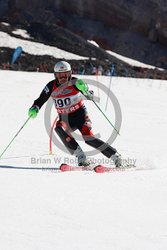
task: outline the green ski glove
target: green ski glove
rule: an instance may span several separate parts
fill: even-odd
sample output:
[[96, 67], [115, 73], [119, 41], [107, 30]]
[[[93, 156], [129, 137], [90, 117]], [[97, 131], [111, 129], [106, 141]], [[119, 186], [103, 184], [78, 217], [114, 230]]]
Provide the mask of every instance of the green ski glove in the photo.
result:
[[94, 93], [91, 89], [89, 92], [88, 88], [87, 84], [86, 84], [80, 79], [78, 79], [75, 84], [75, 86], [76, 86], [78, 90], [80, 90], [85, 97], [89, 100], [93, 100], [94, 98]]
[[79, 91], [80, 90], [83, 94], [83, 95], [88, 96], [89, 96], [89, 94], [87, 84], [86, 84], [80, 79], [78, 79], [75, 84], [75, 85]]
[[28, 116], [32, 118], [35, 118], [37, 115], [39, 111], [39, 107], [38, 106], [34, 106], [30, 108], [28, 112]]

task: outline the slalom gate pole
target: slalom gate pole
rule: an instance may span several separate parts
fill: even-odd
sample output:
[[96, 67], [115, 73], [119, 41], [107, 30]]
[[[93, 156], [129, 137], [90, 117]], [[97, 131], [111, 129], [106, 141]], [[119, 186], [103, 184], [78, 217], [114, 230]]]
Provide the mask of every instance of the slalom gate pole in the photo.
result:
[[15, 139], [23, 128], [24, 128], [27, 123], [31, 118], [32, 117], [28, 117], [28, 119], [27, 119], [19, 130], [13, 138], [6, 147], [0, 155], [0, 160], [1, 158], [6, 151]]
[[52, 155], [53, 154], [52, 149], [52, 140], [53, 130], [56, 123], [58, 119], [58, 115], [55, 119], [51, 128], [50, 134], [49, 147], [49, 154]]
[[100, 92], [99, 87], [98, 74], [98, 68], [96, 71], [96, 78], [98, 91], [98, 96], [100, 102]]
[[110, 80], [108, 92], [106, 103], [105, 110], [106, 112], [108, 104], [109, 95], [111, 87], [112, 77], [114, 73], [114, 69], [115, 71], [114, 66], [115, 65], [112, 65], [110, 73]]

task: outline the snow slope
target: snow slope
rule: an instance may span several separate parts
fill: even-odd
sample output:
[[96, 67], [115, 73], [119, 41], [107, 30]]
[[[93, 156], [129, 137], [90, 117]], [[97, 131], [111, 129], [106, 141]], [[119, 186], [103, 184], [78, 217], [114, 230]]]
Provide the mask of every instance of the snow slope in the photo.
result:
[[[12, 36], [7, 33], [0, 31], [0, 47], [9, 47], [14, 49], [18, 47], [18, 46], [22, 46], [24, 52], [35, 55], [48, 55], [52, 56], [56, 58], [60, 58], [80, 60], [82, 59], [86, 60], [89, 58], [85, 57], [84, 57], [62, 50], [58, 48], [40, 43], [34, 42], [32, 37], [28, 34], [26, 30], [22, 29], [17, 29], [12, 32], [12, 33], [16, 35], [21, 35], [22, 39], [17, 38]], [[106, 52], [119, 59], [129, 64], [130, 65], [147, 68], [155, 68], [155, 66], [146, 64], [143, 63], [130, 58], [125, 57], [116, 53], [112, 51], [107, 50]], [[99, 46], [96, 42], [92, 40], [88, 40], [88, 42], [89, 42], [95, 46], [99, 47]], [[1, 24], [5, 25], [9, 25], [10, 24], [1, 22]], [[24, 40], [24, 38], [27, 39], [31, 39], [29, 40]]]
[[[57, 173], [53, 171], [25, 170], [0, 168], [0, 195], [1, 199], [0, 210], [0, 249], [7, 250], [31, 250], [44, 249], [51, 250], [55, 249], [64, 250], [83, 250], [87, 249], [94, 250], [148, 250], [165, 250], [167, 245], [167, 184], [166, 153], [167, 135], [166, 131], [167, 119], [166, 113], [167, 99], [167, 81], [120, 78], [112, 77], [112, 89], [119, 101], [122, 112], [122, 124], [120, 132], [121, 136], [117, 137], [113, 144], [124, 157], [129, 157], [136, 160], [137, 165], [145, 168], [145, 170], [104, 174], [99, 174], [83, 172]], [[0, 145], [1, 152], [27, 119], [27, 111], [46, 83], [53, 78], [53, 74], [0, 71], [0, 112], [1, 116]], [[58, 165], [54, 163], [55, 158], [61, 161], [68, 158], [72, 161], [74, 158], [53, 145], [53, 156], [49, 156], [49, 139], [44, 126], [44, 116], [45, 106], [41, 109], [37, 118], [29, 122], [0, 160], [0, 165], [5, 166], [48, 167]], [[93, 104], [89, 101], [85, 101], [89, 111], [95, 133], [100, 133], [101, 138], [107, 140], [109, 135], [112, 131], [111, 127]], [[102, 91], [98, 91], [98, 84], [94, 89], [95, 95], [100, 96], [100, 107], [105, 111], [106, 97]], [[115, 118], [112, 103], [109, 102], [106, 114], [114, 122]], [[106, 86], [109, 86], [110, 78], [101, 76], [97, 79]], [[102, 154], [92, 156], [96, 159], [105, 160]], [[80, 142], [85, 151], [90, 150], [90, 147]], [[57, 113], [52, 110], [52, 123]], [[39, 160], [36, 163], [32, 162], [32, 158]]]
[[[0, 47], [9, 47], [14, 49], [20, 46], [22, 47], [24, 52], [34, 55], [48, 55], [52, 56], [56, 58], [63, 58], [68, 60], [71, 59], [80, 60], [84, 59], [84, 60], [88, 59], [87, 57], [83, 57], [69, 52], [65, 51], [53, 46], [45, 45], [44, 44], [31, 41], [17, 38], [10, 35], [4, 32], [0, 31]], [[25, 38], [29, 38], [28, 35], [28, 34], [25, 33], [25, 30], [17, 30], [17, 31], [12, 33], [21, 35]], [[26, 37], [25, 37], [26, 35], [28, 36]]]
[[[129, 64], [129, 65], [138, 66], [136, 67], [150, 68], [154, 68], [152, 69], [156, 68], [155, 66], [146, 64], [136, 60], [123, 56], [112, 51], [108, 50], [106, 50], [106, 52], [119, 59]], [[95, 41], [91, 40], [86, 40], [95, 46], [99, 47], [99, 46]]]

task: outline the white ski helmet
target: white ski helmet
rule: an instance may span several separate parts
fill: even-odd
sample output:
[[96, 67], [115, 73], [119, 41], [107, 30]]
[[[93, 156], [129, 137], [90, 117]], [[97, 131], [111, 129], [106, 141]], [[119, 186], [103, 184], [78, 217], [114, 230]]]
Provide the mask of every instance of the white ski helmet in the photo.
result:
[[54, 67], [54, 73], [67, 72], [71, 71], [71, 66], [68, 62], [64, 61], [60, 61], [56, 63]]

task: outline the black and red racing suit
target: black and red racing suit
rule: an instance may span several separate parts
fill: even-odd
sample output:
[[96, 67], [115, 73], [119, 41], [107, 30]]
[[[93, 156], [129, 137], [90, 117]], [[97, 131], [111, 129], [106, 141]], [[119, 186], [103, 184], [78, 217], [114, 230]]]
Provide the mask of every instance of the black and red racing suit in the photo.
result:
[[[45, 102], [51, 97], [54, 101], [55, 107], [58, 113], [59, 119], [56, 124], [55, 130], [71, 154], [76, 150], [78, 144], [71, 134], [70, 132], [79, 129], [86, 143], [102, 152], [105, 156], [109, 158], [118, 151], [106, 143], [99, 139], [94, 137], [90, 118], [89, 118], [87, 110], [83, 102], [83, 96], [81, 92], [77, 88], [74, 84], [68, 85], [60, 92], [60, 85], [56, 78], [47, 84], [41, 93], [38, 99], [35, 100], [32, 106], [36, 106], [40, 109]], [[75, 82], [78, 79], [72, 76], [71, 81]]]

